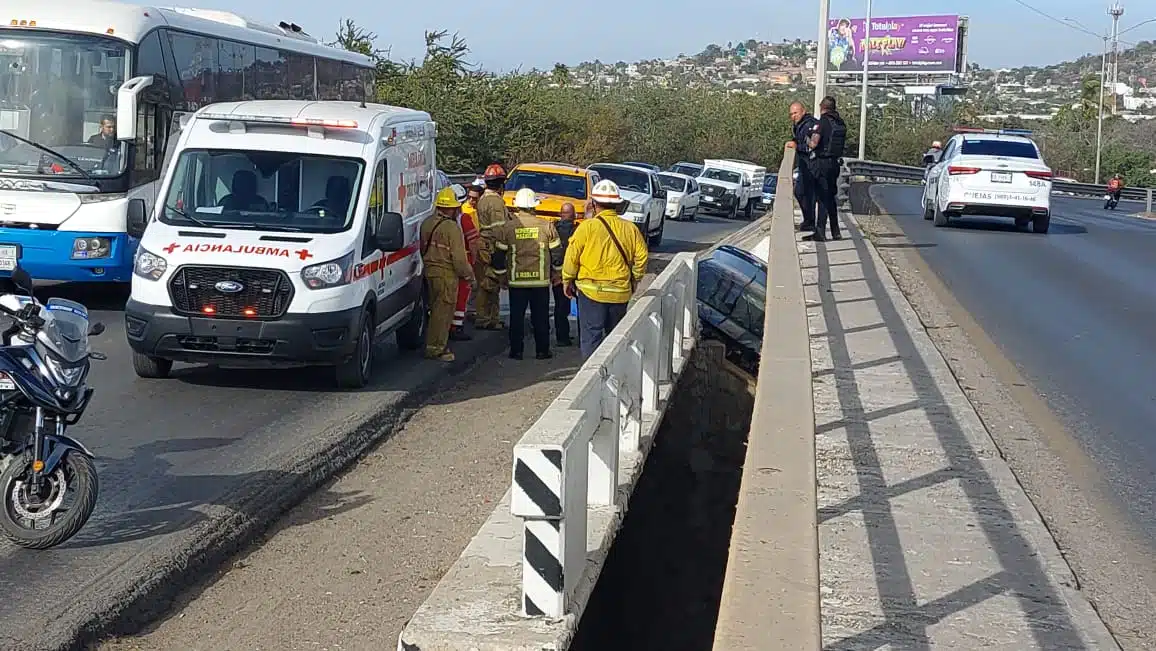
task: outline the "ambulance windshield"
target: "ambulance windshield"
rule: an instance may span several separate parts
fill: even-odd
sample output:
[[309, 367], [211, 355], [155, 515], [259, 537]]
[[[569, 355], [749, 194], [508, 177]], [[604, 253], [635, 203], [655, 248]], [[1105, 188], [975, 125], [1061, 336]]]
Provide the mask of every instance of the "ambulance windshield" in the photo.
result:
[[320, 233], [336, 233], [349, 229], [353, 221], [363, 167], [361, 160], [290, 152], [219, 150], [185, 150], [180, 154], [160, 217], [161, 222], [171, 224]]

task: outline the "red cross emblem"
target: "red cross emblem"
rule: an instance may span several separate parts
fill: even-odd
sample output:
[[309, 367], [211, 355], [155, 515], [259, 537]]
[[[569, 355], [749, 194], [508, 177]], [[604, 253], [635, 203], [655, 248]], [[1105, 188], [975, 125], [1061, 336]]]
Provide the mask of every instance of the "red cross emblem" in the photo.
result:
[[405, 210], [405, 202], [407, 194], [406, 186], [404, 180], [404, 173], [399, 175], [398, 197], [400, 207], [400, 211], [404, 216]]
[[162, 248], [165, 252], [170, 254], [180, 245], [174, 242], [167, 246]]
[[314, 256], [306, 249], [302, 249], [294, 252], [299, 256], [300, 260], [304, 261]]

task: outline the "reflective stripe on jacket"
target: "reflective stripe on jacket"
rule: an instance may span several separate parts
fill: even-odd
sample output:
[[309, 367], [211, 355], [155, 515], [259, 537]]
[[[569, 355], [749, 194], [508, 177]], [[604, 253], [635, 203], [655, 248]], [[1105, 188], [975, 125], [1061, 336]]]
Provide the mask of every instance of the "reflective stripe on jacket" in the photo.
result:
[[495, 250], [506, 252], [506, 265], [508, 269], [494, 269], [498, 274], [508, 273], [508, 283], [511, 288], [524, 287], [549, 287], [551, 283], [551, 252], [561, 249], [561, 241], [553, 223], [526, 211], [518, 211], [502, 228], [497, 230], [494, 245]]

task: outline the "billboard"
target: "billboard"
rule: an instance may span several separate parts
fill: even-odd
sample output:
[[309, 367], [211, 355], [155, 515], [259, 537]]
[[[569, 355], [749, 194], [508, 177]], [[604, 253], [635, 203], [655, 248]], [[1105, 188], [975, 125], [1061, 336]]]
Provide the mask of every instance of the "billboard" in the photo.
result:
[[[933, 16], [881, 17], [871, 19], [869, 70], [870, 74], [905, 73], [956, 73], [959, 48], [959, 15], [938, 15]], [[866, 32], [865, 19], [836, 18], [829, 21], [828, 72], [862, 73]]]

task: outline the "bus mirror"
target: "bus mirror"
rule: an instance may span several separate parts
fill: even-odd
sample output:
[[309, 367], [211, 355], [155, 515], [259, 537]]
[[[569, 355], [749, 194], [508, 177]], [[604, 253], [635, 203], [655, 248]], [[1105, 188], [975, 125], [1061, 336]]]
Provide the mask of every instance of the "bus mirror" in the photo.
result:
[[152, 75], [131, 78], [124, 82], [118, 90], [117, 107], [117, 140], [135, 140], [137, 136], [136, 129], [139, 97], [142, 91], [153, 84], [154, 79]]
[[138, 239], [142, 238], [147, 226], [147, 214], [144, 200], [139, 198], [129, 199], [127, 207], [126, 231], [129, 236]]

